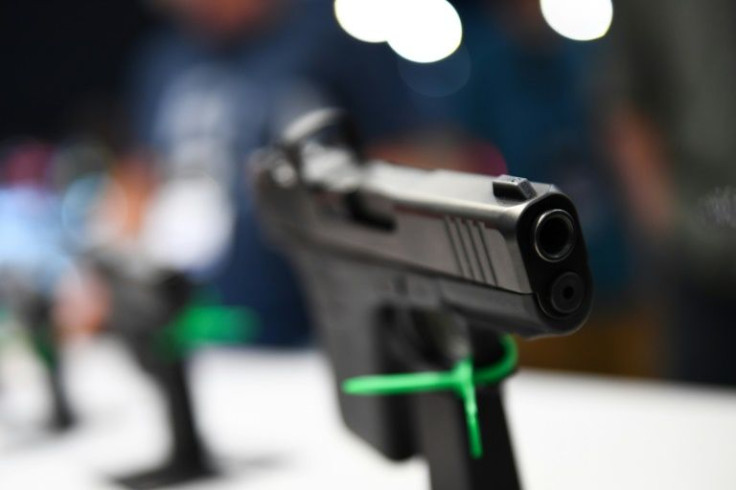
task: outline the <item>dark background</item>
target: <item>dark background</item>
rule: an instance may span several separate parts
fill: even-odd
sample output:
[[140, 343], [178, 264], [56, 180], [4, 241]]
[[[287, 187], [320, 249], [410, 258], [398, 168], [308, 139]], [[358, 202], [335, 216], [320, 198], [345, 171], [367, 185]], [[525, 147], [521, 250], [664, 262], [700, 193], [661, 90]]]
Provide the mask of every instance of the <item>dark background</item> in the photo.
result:
[[150, 28], [156, 21], [152, 11], [144, 2], [129, 0], [77, 0], [73, 1], [51, 0], [34, 0], [12, 1], [6, 0], [0, 3], [0, 102], [0, 140], [19, 135], [31, 135], [44, 139], [54, 139], [68, 131], [69, 127], [103, 125], [106, 118], [99, 110], [104, 107], [116, 112], [119, 102], [116, 98], [124, 84], [127, 63], [141, 34]]

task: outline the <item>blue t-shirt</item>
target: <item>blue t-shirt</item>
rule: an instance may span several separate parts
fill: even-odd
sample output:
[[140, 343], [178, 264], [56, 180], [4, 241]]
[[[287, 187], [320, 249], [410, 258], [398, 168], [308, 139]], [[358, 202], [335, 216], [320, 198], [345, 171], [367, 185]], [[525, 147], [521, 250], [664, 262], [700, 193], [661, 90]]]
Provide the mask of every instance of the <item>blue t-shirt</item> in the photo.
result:
[[326, 0], [303, 0], [294, 2], [278, 26], [262, 35], [225, 46], [213, 46], [192, 38], [173, 28], [156, 33], [146, 44], [133, 68], [132, 115], [134, 131], [140, 143], [154, 150], [161, 158], [164, 173], [182, 167], [203, 165], [217, 180], [230, 184], [237, 211], [234, 239], [228, 255], [221, 261], [211, 282], [225, 304], [248, 306], [257, 313], [265, 327], [260, 340], [266, 343], [290, 344], [302, 342], [307, 336], [307, 321], [302, 297], [292, 271], [282, 257], [265, 242], [258, 227], [246, 178], [245, 166], [249, 153], [270, 142], [284, 109], [330, 104], [346, 108], [356, 120], [361, 134], [369, 142], [422, 124], [416, 109], [399, 77], [394, 56], [386, 46], [358, 42], [343, 33], [334, 19], [331, 2]]

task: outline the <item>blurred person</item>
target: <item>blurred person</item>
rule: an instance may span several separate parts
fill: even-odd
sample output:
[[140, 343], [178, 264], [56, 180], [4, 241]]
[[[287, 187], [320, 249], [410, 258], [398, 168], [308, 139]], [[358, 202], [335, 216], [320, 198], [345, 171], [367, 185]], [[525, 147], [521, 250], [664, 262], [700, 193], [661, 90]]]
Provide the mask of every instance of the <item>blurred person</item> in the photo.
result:
[[[160, 186], [194, 175], [204, 175], [216, 181], [231, 198], [235, 209], [234, 231], [228, 251], [212, 263], [205, 275], [225, 304], [248, 306], [258, 314], [265, 328], [258, 340], [263, 343], [287, 345], [303, 343], [308, 334], [302, 297], [289, 266], [264, 240], [258, 228], [243, 169], [250, 152], [268, 142], [286, 119], [317, 105], [338, 105], [350, 111], [370, 148], [392, 146], [394, 140], [424, 124], [396, 72], [395, 59], [386, 47], [357, 42], [341, 31], [334, 18], [331, 0], [161, 0], [154, 4], [174, 21], [148, 39], [132, 69], [131, 111], [136, 145], [153, 154]], [[177, 236], [165, 237], [162, 230], [159, 238], [175, 243]]]
[[731, 349], [736, 340], [736, 139], [732, 134], [736, 125], [736, 63], [732, 54], [736, 44], [736, 3], [726, 0], [715, 0], [710, 2], [657, 0], [645, 2], [622, 0], [616, 3], [617, 12], [612, 33], [616, 43], [610, 80], [611, 98], [611, 147], [619, 176], [625, 187], [632, 215], [637, 219], [640, 232], [648, 244], [657, 279], [651, 282], [650, 298], [656, 298], [655, 289], [665, 292], [664, 304], [669, 321], [669, 371], [677, 380], [736, 385], [736, 366]]

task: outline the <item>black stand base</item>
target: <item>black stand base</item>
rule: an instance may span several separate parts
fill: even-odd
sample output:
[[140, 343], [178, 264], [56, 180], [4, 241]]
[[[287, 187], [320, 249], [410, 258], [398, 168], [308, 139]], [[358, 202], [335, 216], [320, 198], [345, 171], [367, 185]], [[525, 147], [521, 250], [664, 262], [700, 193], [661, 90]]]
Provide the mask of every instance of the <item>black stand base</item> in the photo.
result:
[[57, 433], [66, 431], [75, 425], [76, 418], [69, 402], [63, 379], [63, 358], [58, 341], [55, 336], [55, 329], [51, 317], [49, 302], [40, 297], [36, 297], [28, 306], [24, 316], [29, 329], [31, 344], [44, 369], [50, 399], [51, 411], [47, 426], [48, 430]]
[[62, 433], [67, 431], [74, 427], [76, 423], [76, 419], [67, 412], [60, 411], [54, 413], [51, 417], [47, 424], [48, 428], [51, 432], [58, 433]]
[[75, 426], [76, 420], [73, 414], [68, 401], [62, 384], [60, 368], [58, 364], [48, 367], [49, 388], [51, 397], [52, 411], [48, 424], [48, 428], [53, 432], [64, 432]]
[[463, 405], [459, 398], [451, 393], [441, 393], [421, 395], [415, 400], [421, 451], [428, 463], [432, 490], [520, 490], [520, 485], [509, 435], [499, 385], [477, 389], [478, 414], [480, 422], [484, 455], [478, 459], [473, 459], [470, 454]]
[[216, 472], [207, 464], [190, 462], [186, 463], [180, 462], [169, 463], [159, 468], [134, 475], [117, 479], [117, 483], [128, 488], [139, 490], [146, 490], [182, 484], [197, 480], [212, 478], [216, 476]]
[[214, 477], [218, 475], [211, 465], [204, 443], [199, 436], [194, 415], [194, 410], [187, 379], [186, 361], [180, 360], [169, 363], [162, 362], [154, 366], [151, 373], [157, 381], [162, 390], [167, 411], [170, 432], [172, 437], [172, 453], [167, 463], [163, 467], [139, 474], [117, 479], [118, 483], [130, 488], [142, 490], [181, 484], [195, 480]]

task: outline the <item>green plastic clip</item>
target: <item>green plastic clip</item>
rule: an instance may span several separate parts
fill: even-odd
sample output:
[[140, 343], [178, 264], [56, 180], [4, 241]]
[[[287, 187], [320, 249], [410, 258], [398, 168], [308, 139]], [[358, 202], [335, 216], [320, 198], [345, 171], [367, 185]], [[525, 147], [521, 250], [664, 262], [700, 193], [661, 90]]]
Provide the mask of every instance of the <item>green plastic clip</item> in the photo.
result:
[[471, 358], [462, 359], [448, 372], [429, 372], [383, 375], [359, 377], [348, 379], [341, 385], [346, 394], [363, 396], [382, 395], [392, 395], [448, 391], [453, 391], [463, 402], [466, 421], [470, 453], [475, 460], [483, 457], [483, 447], [481, 438], [476, 395], [476, 386], [496, 384], [514, 372], [518, 361], [518, 351], [515, 343], [511, 336], [506, 335], [499, 338], [504, 352], [499, 362], [487, 367], [476, 369]]
[[175, 359], [183, 357], [193, 350], [203, 345], [222, 344], [241, 344], [251, 340], [260, 327], [257, 315], [249, 309], [218, 306], [193, 304], [184, 309], [179, 316], [162, 330], [158, 340], [160, 351], [163, 356], [170, 359]]
[[56, 340], [54, 337], [54, 329], [49, 325], [45, 325], [42, 327], [31, 330], [31, 341], [33, 348], [39, 356], [43, 363], [48, 367], [52, 368], [58, 364], [58, 355], [56, 347]]

